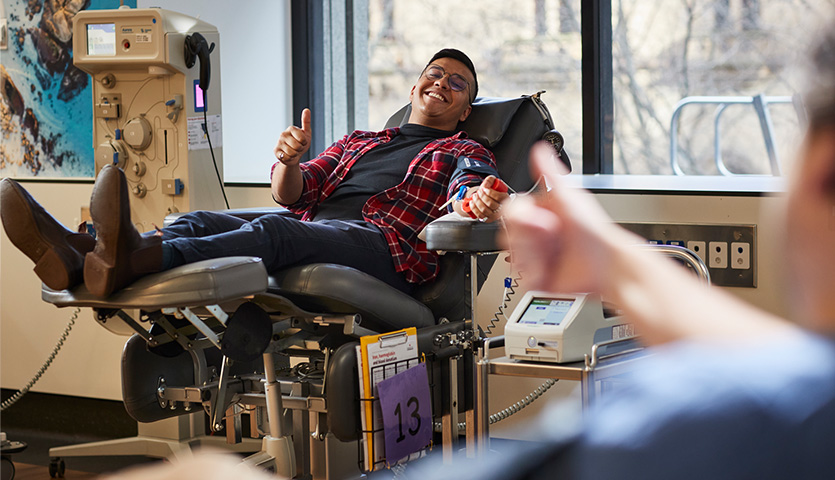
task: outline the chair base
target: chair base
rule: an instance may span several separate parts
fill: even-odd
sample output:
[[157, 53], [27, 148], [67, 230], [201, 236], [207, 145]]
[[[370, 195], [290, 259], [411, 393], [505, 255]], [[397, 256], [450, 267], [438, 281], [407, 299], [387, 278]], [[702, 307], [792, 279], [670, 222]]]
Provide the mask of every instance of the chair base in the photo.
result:
[[204, 447], [211, 447], [239, 453], [258, 452], [261, 448], [261, 439], [244, 438], [239, 444], [228, 444], [224, 436], [208, 436], [203, 433], [202, 423], [204, 415], [202, 411], [187, 416], [175, 417], [148, 424], [139, 423], [139, 435], [132, 437], [49, 448], [49, 454], [51, 458], [96, 456], [143, 456], [151, 458], [186, 458], [192, 454], [193, 449]]

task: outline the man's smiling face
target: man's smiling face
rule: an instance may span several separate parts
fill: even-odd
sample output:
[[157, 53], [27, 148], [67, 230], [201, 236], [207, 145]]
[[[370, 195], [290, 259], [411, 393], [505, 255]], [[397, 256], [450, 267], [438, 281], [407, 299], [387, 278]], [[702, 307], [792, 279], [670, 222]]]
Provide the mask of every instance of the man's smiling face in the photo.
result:
[[[434, 60], [430, 66], [436, 66], [442, 68], [445, 73], [440, 79], [433, 80], [428, 77], [425, 70], [412, 89], [410, 96], [412, 110], [409, 123], [417, 124], [439, 129], [451, 131], [456, 129], [458, 122], [463, 121], [469, 114], [471, 110], [470, 102], [471, 86], [474, 82], [473, 75], [464, 64], [454, 59], [445, 57]], [[464, 78], [468, 84], [466, 88], [460, 91], [453, 90], [450, 84], [450, 75], [458, 75]]]

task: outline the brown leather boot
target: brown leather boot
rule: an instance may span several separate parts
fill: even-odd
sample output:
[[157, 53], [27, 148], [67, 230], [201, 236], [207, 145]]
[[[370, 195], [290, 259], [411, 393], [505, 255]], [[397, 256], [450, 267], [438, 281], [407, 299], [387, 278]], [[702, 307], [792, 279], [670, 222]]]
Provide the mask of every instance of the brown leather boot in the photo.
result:
[[126, 286], [143, 275], [159, 271], [162, 263], [161, 237], [142, 237], [133, 225], [130, 216], [129, 194], [127, 182], [123, 172], [116, 166], [108, 165], [99, 172], [91, 197], [90, 212], [97, 235], [97, 242], [94, 250], [87, 254], [84, 269], [84, 282], [90, 292], [101, 297], [109, 296], [113, 292]]
[[11, 242], [35, 263], [34, 271], [46, 286], [55, 290], [69, 289], [82, 282], [84, 255], [94, 248], [96, 242], [92, 235], [74, 232], [66, 228], [53, 217], [18, 183], [5, 177], [0, 183], [0, 215], [5, 230]]

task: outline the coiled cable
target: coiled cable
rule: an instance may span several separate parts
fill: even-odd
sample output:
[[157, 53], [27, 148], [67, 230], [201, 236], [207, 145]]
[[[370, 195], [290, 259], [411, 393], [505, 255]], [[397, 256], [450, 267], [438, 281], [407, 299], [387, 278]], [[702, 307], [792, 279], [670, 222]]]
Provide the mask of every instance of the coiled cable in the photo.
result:
[[[557, 379], [547, 379], [544, 383], [537, 388], [528, 395], [512, 405], [488, 417], [489, 425], [492, 425], [508, 418], [530, 405], [539, 398], [557, 382]], [[434, 430], [437, 432], [442, 430], [442, 426], [441, 422], [434, 422]], [[466, 422], [458, 422], [458, 431], [466, 430]]]
[[534, 402], [555, 384], [557, 383], [558, 379], [547, 379], [545, 382], [524, 398], [509, 407], [489, 416], [489, 424], [491, 425], [507, 418], [520, 411]]
[[60, 350], [73, 327], [76, 320], [81, 310], [80, 308], [76, 308], [71, 317], [64, 331], [52, 352], [36, 374], [25, 387], [17, 392], [10, 398], [0, 404], [0, 412], [4, 411], [15, 403], [27, 393], [39, 380], [49, 367]]
[[500, 316], [508, 319], [505, 311], [512, 297], [516, 293], [515, 288], [519, 287], [519, 281], [523, 279], [522, 272], [519, 272], [515, 277], [509, 276], [504, 279], [504, 289], [503, 298], [501, 303], [486, 327], [485, 332], [486, 335], [491, 335], [493, 330], [501, 320]]

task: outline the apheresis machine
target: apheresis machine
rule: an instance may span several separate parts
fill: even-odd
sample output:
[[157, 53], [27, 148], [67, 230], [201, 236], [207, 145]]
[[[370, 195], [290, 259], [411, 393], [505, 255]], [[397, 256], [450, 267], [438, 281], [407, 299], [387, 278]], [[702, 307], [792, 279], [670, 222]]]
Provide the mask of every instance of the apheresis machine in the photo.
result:
[[215, 27], [192, 17], [161, 9], [132, 9], [123, 7], [115, 10], [86, 10], [78, 13], [73, 22], [74, 65], [93, 76], [93, 140], [95, 155], [96, 173], [107, 164], [116, 164], [125, 171], [131, 192], [131, 215], [140, 230], [148, 230], [161, 223], [168, 213], [224, 208], [221, 177], [223, 168], [222, 153], [219, 35]]
[[618, 340], [634, 336], [634, 329], [632, 325], [624, 322], [617, 312], [604, 307], [599, 296], [591, 294], [557, 294], [539, 291], [530, 291], [525, 294], [509, 318], [505, 328], [505, 352], [511, 359], [563, 363], [583, 360], [585, 355], [590, 353], [593, 345], [612, 340]]

